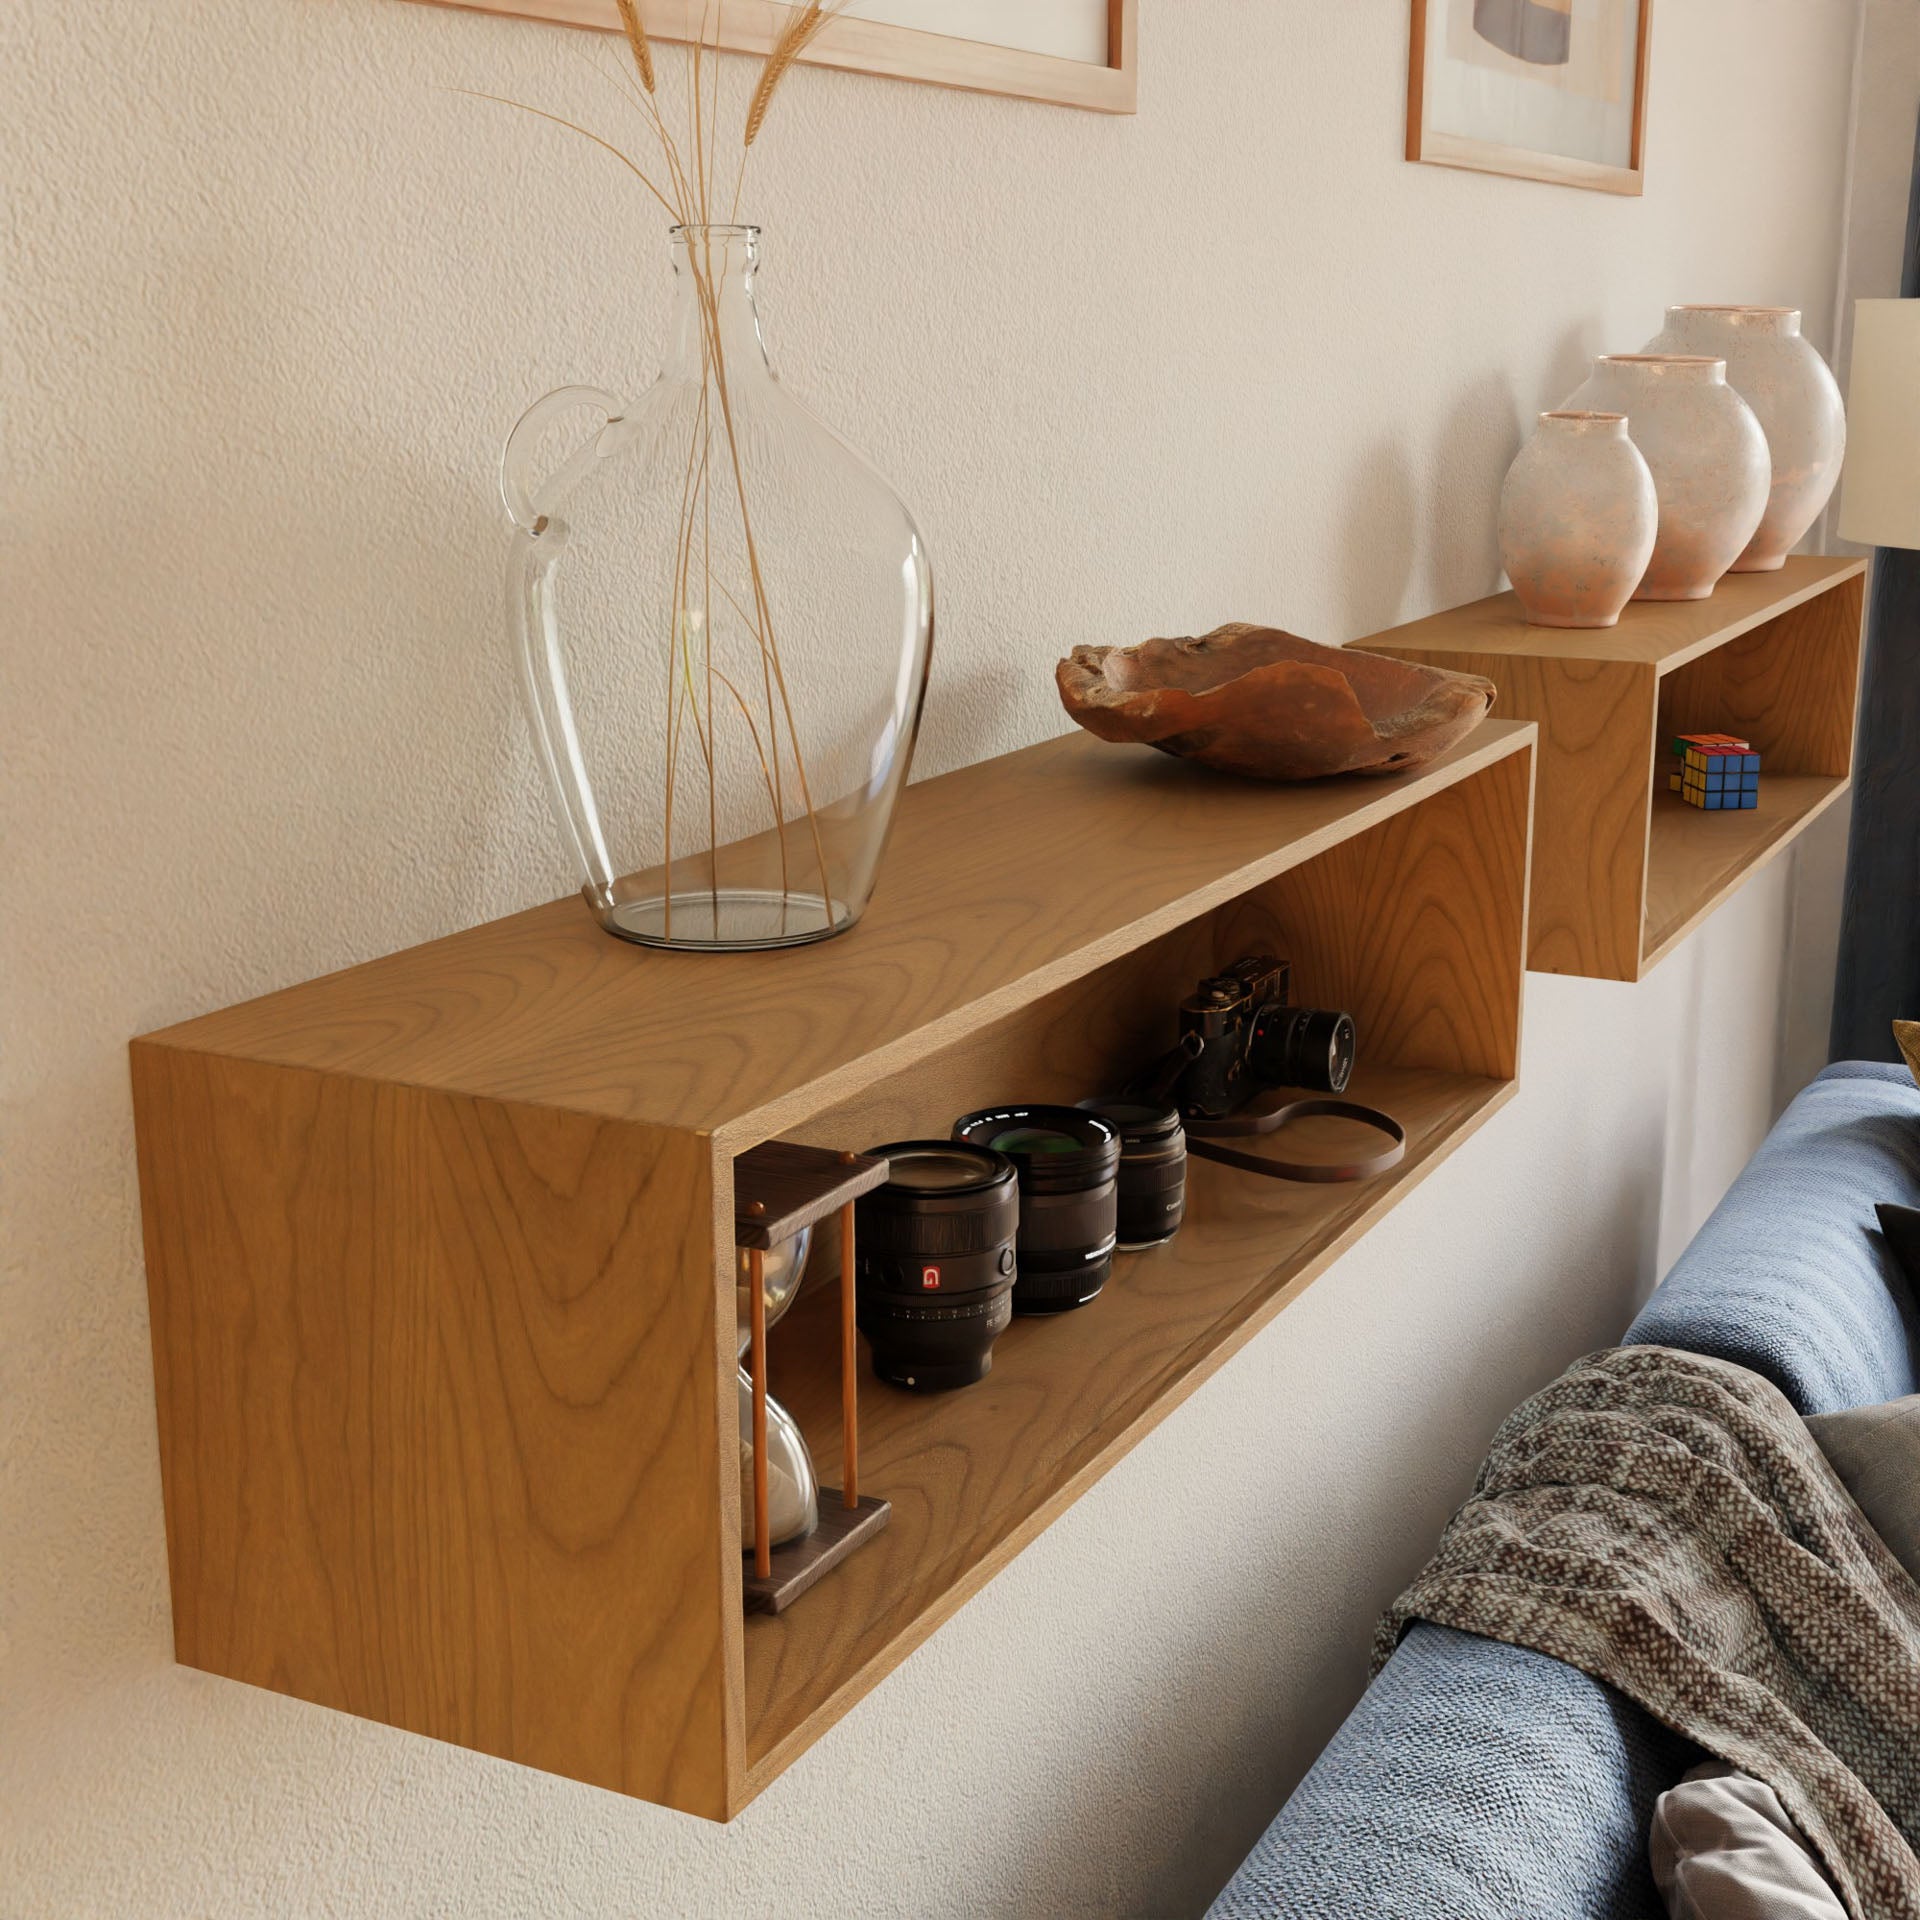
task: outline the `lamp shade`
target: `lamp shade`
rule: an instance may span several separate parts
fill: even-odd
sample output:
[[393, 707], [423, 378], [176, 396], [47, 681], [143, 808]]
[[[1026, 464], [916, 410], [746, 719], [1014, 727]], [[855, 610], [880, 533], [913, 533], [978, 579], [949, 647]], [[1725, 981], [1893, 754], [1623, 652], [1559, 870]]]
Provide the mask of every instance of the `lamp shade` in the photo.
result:
[[1920, 548], [1920, 299], [1869, 299], [1856, 302], [1849, 384], [1848, 450], [1839, 531], [1844, 539], [1867, 545]]

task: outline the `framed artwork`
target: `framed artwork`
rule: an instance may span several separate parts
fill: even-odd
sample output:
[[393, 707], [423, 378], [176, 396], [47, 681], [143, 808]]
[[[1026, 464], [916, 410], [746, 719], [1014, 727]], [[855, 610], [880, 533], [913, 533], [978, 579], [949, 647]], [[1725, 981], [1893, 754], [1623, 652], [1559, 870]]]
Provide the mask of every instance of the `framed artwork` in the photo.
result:
[[[1136, 0], [853, 0], [847, 12], [829, 24], [799, 58], [807, 63], [1114, 113], [1135, 112], [1137, 71]], [[742, 53], [765, 54], [794, 10], [777, 0], [639, 0], [649, 37], [688, 43], [705, 32], [706, 43]], [[619, 34], [622, 28], [615, 0], [434, 0], [466, 7]]]
[[1625, 194], [1641, 194], [1652, 0], [1413, 0], [1406, 157], [1413, 160]]

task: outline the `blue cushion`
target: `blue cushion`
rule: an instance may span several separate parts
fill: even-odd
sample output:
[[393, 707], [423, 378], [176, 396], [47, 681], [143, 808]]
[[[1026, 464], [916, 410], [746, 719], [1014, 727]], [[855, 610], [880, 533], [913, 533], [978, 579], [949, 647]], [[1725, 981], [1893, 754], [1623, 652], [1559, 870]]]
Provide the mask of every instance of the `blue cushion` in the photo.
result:
[[1664, 1911], [1646, 1865], [1645, 1836], [1653, 1799], [1697, 1758], [1697, 1750], [1611, 1691], [1552, 1658], [1424, 1622], [1415, 1625], [1210, 1911], [1209, 1920], [1628, 1920], [1661, 1920]]
[[1920, 1391], [1920, 1325], [1910, 1287], [1875, 1225], [1876, 1202], [1920, 1206], [1920, 1091], [1904, 1067], [1857, 1061], [1830, 1066], [1800, 1093], [1627, 1332], [1623, 1343], [1669, 1345], [1736, 1362], [1775, 1381], [1804, 1415], [1871, 1404]]
[[[1555, 1659], [1417, 1622], [1210, 1911], [1214, 1920], [1659, 1920], [1662, 1909], [1644, 1861], [1651, 1800], [1698, 1757], [1693, 1748], [1609, 1689]], [[1672, 1345], [1733, 1360], [1773, 1379], [1803, 1412], [1828, 1411], [1919, 1391], [1920, 1315], [1873, 1219], [1875, 1202], [1920, 1205], [1920, 1091], [1902, 1067], [1852, 1062], [1828, 1068], [1801, 1093], [1627, 1333], [1629, 1343]]]

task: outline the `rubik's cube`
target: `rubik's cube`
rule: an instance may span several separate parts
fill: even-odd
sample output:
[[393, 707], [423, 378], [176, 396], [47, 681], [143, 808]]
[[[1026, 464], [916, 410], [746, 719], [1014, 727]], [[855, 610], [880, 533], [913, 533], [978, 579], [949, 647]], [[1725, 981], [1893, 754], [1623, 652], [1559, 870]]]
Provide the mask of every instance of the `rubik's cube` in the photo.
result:
[[1681, 764], [1669, 777], [1669, 788], [1679, 793], [1685, 803], [1706, 810], [1751, 810], [1757, 808], [1760, 758], [1748, 741], [1718, 732], [1680, 735], [1671, 742]]

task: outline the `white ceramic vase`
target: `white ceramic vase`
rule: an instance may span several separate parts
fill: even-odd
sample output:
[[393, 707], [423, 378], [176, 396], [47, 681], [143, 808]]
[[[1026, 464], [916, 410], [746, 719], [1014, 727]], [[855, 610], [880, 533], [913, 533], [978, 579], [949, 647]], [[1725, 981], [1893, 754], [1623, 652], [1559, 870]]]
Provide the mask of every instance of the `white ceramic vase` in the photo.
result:
[[1656, 488], [1647, 462], [1629, 438], [1627, 416], [1616, 412], [1554, 411], [1541, 414], [1536, 429], [1509, 469], [1501, 492], [1498, 531], [1503, 561], [1529, 624], [1562, 628], [1610, 628], [1640, 582], [1654, 550], [1658, 516]]
[[1712, 355], [1726, 360], [1728, 382], [1753, 410], [1768, 440], [1772, 470], [1771, 494], [1758, 530], [1731, 570], [1744, 572], [1778, 569], [1824, 508], [1838, 480], [1846, 441], [1844, 405], [1838, 384], [1819, 353], [1802, 335], [1799, 310], [1748, 306], [1677, 306], [1668, 308], [1665, 328], [1647, 344], [1646, 352]]
[[1648, 600], [1704, 599], [1754, 536], [1768, 503], [1773, 476], [1766, 439], [1755, 414], [1727, 383], [1725, 361], [1717, 357], [1628, 354], [1597, 357], [1589, 379], [1564, 403], [1564, 410], [1620, 412], [1627, 416], [1629, 435], [1651, 470], [1658, 500], [1658, 524], [1653, 554], [1634, 598]]

